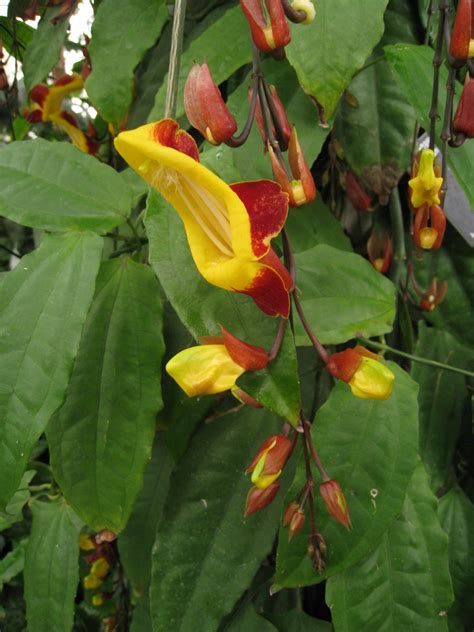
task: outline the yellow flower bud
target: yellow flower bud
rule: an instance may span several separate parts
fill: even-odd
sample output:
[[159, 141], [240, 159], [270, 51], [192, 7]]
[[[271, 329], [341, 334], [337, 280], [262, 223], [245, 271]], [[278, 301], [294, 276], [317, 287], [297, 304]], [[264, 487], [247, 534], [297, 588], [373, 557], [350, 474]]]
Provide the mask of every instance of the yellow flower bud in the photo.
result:
[[368, 357], [362, 357], [362, 361], [349, 382], [353, 395], [362, 398], [367, 399], [386, 400], [391, 394], [395, 376], [385, 365], [378, 361]]
[[90, 534], [81, 533], [80, 535], [79, 542], [80, 549], [86, 551], [95, 550], [96, 546], [96, 544], [93, 538]]
[[99, 587], [102, 583], [102, 579], [93, 574], [89, 574], [83, 578], [83, 585], [85, 589], [95, 589]]
[[96, 576], [100, 579], [103, 579], [108, 573], [110, 569], [110, 565], [104, 557], [101, 557], [94, 561], [91, 567], [91, 574]]

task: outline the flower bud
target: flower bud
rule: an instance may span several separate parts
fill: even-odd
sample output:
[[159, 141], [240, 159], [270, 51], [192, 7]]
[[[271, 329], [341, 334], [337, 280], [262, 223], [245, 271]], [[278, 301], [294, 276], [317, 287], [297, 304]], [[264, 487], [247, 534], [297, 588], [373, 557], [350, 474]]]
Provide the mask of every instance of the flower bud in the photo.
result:
[[187, 116], [191, 124], [212, 144], [217, 145], [228, 140], [237, 129], [237, 123], [227, 107], [216, 84], [213, 80], [207, 62], [201, 65], [194, 64], [187, 78], [184, 90], [184, 105]]
[[79, 545], [81, 550], [86, 551], [95, 550], [96, 548], [96, 543], [94, 537], [89, 534], [81, 533], [80, 536], [79, 541]]
[[474, 138], [474, 78], [470, 77], [468, 73], [453, 120], [453, 128], [454, 132], [463, 134], [468, 138]]
[[305, 522], [305, 514], [302, 509], [298, 509], [293, 515], [289, 524], [288, 542], [291, 542], [299, 533], [303, 527]]
[[373, 229], [371, 234], [367, 243], [367, 251], [369, 259], [373, 267], [379, 272], [383, 274], [387, 273], [389, 271], [391, 263], [391, 242], [389, 236], [385, 233], [380, 233]]
[[92, 606], [97, 607], [103, 605], [106, 601], [104, 593], [97, 593], [92, 596], [91, 600]]
[[330, 374], [348, 383], [354, 396], [365, 399], [385, 400], [389, 397], [392, 391], [395, 376], [387, 367], [378, 360], [378, 356], [361, 346], [357, 346], [353, 349], [347, 349], [341, 352], [333, 354], [329, 357], [326, 368]]
[[310, 24], [314, 19], [316, 15], [316, 11], [313, 2], [310, 0], [293, 0], [291, 3], [291, 7], [296, 11], [304, 11], [306, 14], [306, 18], [299, 24]]
[[[273, 134], [277, 139], [283, 152], [287, 149], [290, 139], [292, 130], [284, 107], [279, 97], [276, 89], [274, 85], [268, 85], [272, 100], [274, 112], [277, 119], [277, 130], [273, 124], [272, 131]], [[261, 105], [259, 96], [257, 99], [257, 103], [255, 113], [255, 118], [259, 131], [264, 143], [266, 143], [268, 139], [266, 135]]]
[[108, 561], [104, 557], [100, 557], [95, 561], [93, 563], [90, 570], [90, 574], [102, 579], [107, 575], [110, 569], [110, 565]]
[[254, 485], [260, 489], [264, 489], [271, 485], [280, 475], [293, 448], [293, 442], [284, 435], [273, 435], [268, 438], [264, 442], [247, 469], [246, 473], [252, 473], [251, 480]]
[[231, 388], [231, 392], [234, 397], [243, 404], [247, 405], [254, 408], [259, 409], [263, 407], [257, 400], [247, 393], [235, 385]]
[[320, 492], [327, 509], [331, 516], [348, 529], [351, 527], [351, 521], [349, 511], [345, 497], [340, 487], [339, 483], [335, 480], [327, 480], [320, 484]]
[[293, 516], [300, 508], [300, 504], [296, 501], [291, 501], [288, 505], [285, 510], [282, 521], [282, 526], [285, 527], [289, 525]]
[[351, 171], [347, 171], [345, 175], [345, 183], [347, 196], [354, 207], [360, 210], [369, 210], [371, 205], [371, 198], [362, 186], [360, 182]]
[[240, 3], [250, 27], [252, 38], [257, 48], [263, 52], [269, 53], [276, 49], [282, 48], [288, 44], [291, 39], [291, 35], [282, 4], [280, 0], [264, 0], [264, 4], [268, 15], [269, 23], [262, 7], [262, 0], [240, 0]]
[[435, 250], [440, 247], [444, 236], [446, 224], [446, 218], [440, 206], [434, 205], [430, 207], [424, 205], [417, 210], [413, 227], [413, 237], [416, 244], [420, 247], [427, 250]]
[[447, 293], [448, 285], [446, 281], [441, 281], [439, 284], [436, 277], [434, 277], [428, 289], [421, 298], [420, 303], [420, 308], [425, 311], [433, 311], [438, 305], [442, 303]]
[[89, 574], [84, 577], [83, 581], [83, 585], [85, 589], [92, 590], [97, 588], [103, 583], [101, 578], [93, 574]]
[[268, 149], [274, 176], [276, 180], [289, 197], [289, 205], [295, 207], [301, 206], [314, 200], [316, 196], [316, 189], [312, 175], [305, 158], [297, 137], [296, 128], [293, 126], [288, 149], [288, 157], [289, 165], [293, 179], [290, 181], [284, 166], [280, 161], [282, 158], [278, 156], [270, 144], [268, 144]]
[[413, 166], [412, 173], [413, 177], [409, 180], [410, 196], [411, 205], [416, 209], [426, 204], [429, 206], [440, 204], [440, 192], [443, 181], [443, 177], [437, 177], [437, 170], [435, 166], [435, 156], [433, 150], [429, 149], [423, 149], [415, 161]]
[[272, 502], [278, 491], [280, 486], [278, 482], [275, 482], [263, 489], [255, 486], [250, 488], [247, 498], [244, 516], [247, 517], [259, 511], [264, 508]]
[[449, 50], [450, 55], [455, 59], [461, 61], [474, 57], [474, 0], [459, 0], [456, 12], [451, 38]]

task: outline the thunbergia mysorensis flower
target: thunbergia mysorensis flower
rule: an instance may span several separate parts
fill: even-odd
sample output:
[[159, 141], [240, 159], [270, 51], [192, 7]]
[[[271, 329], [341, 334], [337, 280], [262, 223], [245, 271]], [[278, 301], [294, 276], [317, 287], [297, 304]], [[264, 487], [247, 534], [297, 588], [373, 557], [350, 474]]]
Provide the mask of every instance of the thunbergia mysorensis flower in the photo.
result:
[[456, 12], [450, 44], [449, 51], [451, 56], [456, 59], [462, 61], [474, 57], [474, 0], [459, 0]]
[[369, 259], [373, 267], [379, 272], [383, 274], [387, 273], [389, 271], [391, 263], [391, 243], [389, 235], [386, 233], [377, 231], [376, 229], [373, 229], [367, 243], [367, 251]]
[[370, 197], [358, 179], [351, 171], [347, 171], [345, 175], [345, 185], [347, 196], [354, 207], [360, 210], [369, 210], [372, 202]]
[[229, 139], [237, 129], [237, 123], [227, 107], [216, 84], [213, 80], [207, 62], [201, 65], [194, 64], [187, 78], [184, 90], [184, 103], [186, 114], [192, 126], [199, 130], [206, 139], [213, 144], [217, 145]]
[[327, 509], [331, 516], [348, 529], [351, 527], [351, 521], [347, 502], [340, 486], [336, 480], [328, 480], [322, 482], [320, 485], [320, 492]]
[[440, 192], [443, 182], [443, 178], [439, 176], [439, 169], [435, 162], [435, 158], [434, 151], [430, 149], [423, 149], [420, 155], [415, 158], [412, 170], [412, 177], [409, 181], [411, 205], [416, 209], [426, 204], [430, 206], [440, 204]]
[[420, 308], [425, 311], [432, 311], [440, 305], [446, 296], [448, 288], [448, 284], [445, 280], [438, 283], [437, 278], [434, 276], [427, 290], [421, 295]]
[[264, 12], [262, 0], [239, 0], [251, 30], [252, 38], [257, 48], [263, 52], [270, 52], [276, 49], [282, 48], [290, 42], [291, 36], [288, 24], [282, 4], [280, 0], [264, 0], [265, 8]]
[[263, 509], [271, 503], [275, 497], [280, 487], [279, 482], [275, 482], [263, 489], [255, 486], [252, 486], [249, 491], [247, 497], [244, 515], [247, 517]]
[[256, 370], [264, 368], [268, 362], [268, 353], [260, 347], [251, 345], [234, 336], [224, 328], [222, 328], [222, 337], [203, 338], [204, 344], [183, 350], [169, 360], [165, 369], [189, 397], [219, 393], [233, 388], [238, 377], [246, 371]]
[[395, 376], [386, 366], [379, 361], [379, 356], [359, 345], [331, 355], [328, 360], [326, 368], [331, 375], [348, 383], [353, 395], [365, 399], [386, 400], [391, 394]]
[[442, 209], [437, 205], [428, 206], [423, 204], [416, 212], [413, 228], [413, 237], [416, 244], [426, 250], [435, 250], [440, 247], [444, 236], [446, 225], [446, 218]]
[[171, 203], [183, 221], [192, 255], [200, 273], [208, 282], [224, 289], [250, 295], [267, 315], [289, 317], [289, 292], [292, 288], [292, 281], [288, 272], [270, 246], [270, 240], [281, 232], [288, 213], [288, 197], [277, 183], [267, 180], [227, 184], [199, 162], [198, 148], [193, 138], [179, 128], [177, 123], [169, 118], [121, 133], [114, 139], [117, 150], [133, 168]]
[[251, 480], [254, 485], [259, 488], [264, 489], [273, 483], [280, 475], [293, 448], [293, 442], [284, 435], [272, 435], [265, 440], [247, 469], [245, 473], [252, 473]]
[[27, 117], [32, 122], [51, 122], [63, 130], [70, 138], [73, 144], [83, 152], [94, 154], [98, 151], [98, 146], [91, 137], [80, 129], [76, 117], [71, 112], [61, 109], [63, 99], [73, 92], [81, 90], [83, 86], [83, 79], [79, 74], [75, 73], [71, 75], [64, 75], [50, 86], [42, 83], [36, 85], [31, 89], [30, 97], [34, 105], [29, 111]]
[[468, 73], [453, 121], [453, 128], [454, 132], [463, 134], [470, 139], [474, 138], [474, 78], [470, 77]]

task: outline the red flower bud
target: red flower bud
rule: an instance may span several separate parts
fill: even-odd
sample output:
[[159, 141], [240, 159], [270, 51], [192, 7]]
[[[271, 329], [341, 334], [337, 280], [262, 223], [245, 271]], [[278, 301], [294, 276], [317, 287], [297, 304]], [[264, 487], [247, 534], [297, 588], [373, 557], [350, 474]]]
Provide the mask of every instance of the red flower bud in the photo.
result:
[[232, 360], [247, 371], [259, 370], [265, 368], [268, 363], [268, 354], [263, 348], [249, 344], [236, 337], [223, 327], [221, 327], [223, 338], [223, 342]]
[[[273, 135], [278, 139], [282, 152], [287, 149], [290, 139], [292, 130], [284, 107], [279, 97], [276, 89], [274, 85], [269, 85], [274, 110], [277, 120], [280, 133], [276, 130], [274, 125], [272, 128]], [[262, 111], [259, 97], [257, 97], [257, 104], [255, 114], [255, 118], [262, 138], [265, 144], [269, 138], [266, 137]]]
[[305, 514], [302, 509], [298, 509], [293, 515], [289, 525], [288, 542], [290, 542], [296, 537], [303, 527], [305, 522]]
[[345, 175], [345, 183], [347, 196], [355, 208], [361, 210], [368, 210], [371, 205], [371, 198], [362, 186], [360, 182], [351, 171], [347, 171]]
[[414, 223], [413, 232], [413, 237], [416, 244], [420, 247], [427, 250], [435, 250], [440, 247], [444, 236], [446, 224], [446, 218], [440, 206], [434, 205], [430, 207], [424, 205], [417, 210]]
[[387, 273], [391, 264], [391, 242], [389, 236], [385, 233], [379, 233], [374, 229], [371, 234], [367, 243], [367, 251], [369, 259], [373, 267], [379, 272], [383, 274]]
[[292, 441], [283, 435], [272, 435], [264, 441], [254, 458], [247, 469], [246, 473], [252, 472], [251, 482], [258, 487], [263, 489], [269, 486], [278, 478], [290, 455], [294, 445]]
[[282, 157], [278, 156], [270, 144], [268, 144], [268, 149], [274, 176], [276, 180], [282, 188], [289, 196], [289, 202], [290, 206], [297, 207], [310, 202], [316, 198], [316, 189], [312, 175], [305, 158], [297, 137], [296, 128], [293, 127], [291, 134], [288, 150], [288, 157], [289, 165], [293, 179], [290, 181], [286, 170], [281, 161]]
[[265, 7], [269, 20], [269, 24], [263, 9], [262, 0], [239, 0], [251, 30], [252, 38], [257, 48], [262, 51], [267, 53], [285, 46], [291, 41], [291, 35], [282, 4], [280, 0], [264, 0]]
[[438, 305], [442, 303], [447, 293], [448, 285], [446, 281], [442, 281], [438, 284], [436, 277], [434, 277], [427, 291], [423, 295], [420, 301], [420, 308], [425, 311], [433, 311]]
[[450, 55], [457, 60], [463, 61], [474, 56], [474, 0], [459, 0], [453, 27], [449, 50]]
[[250, 406], [254, 408], [259, 409], [263, 407], [257, 400], [247, 393], [235, 385], [231, 390], [232, 395], [243, 404]]
[[264, 489], [254, 486], [250, 489], [247, 498], [244, 516], [247, 517], [259, 511], [264, 508], [272, 502], [278, 491], [280, 486], [278, 482], [275, 482]]
[[463, 134], [468, 138], [474, 138], [474, 78], [467, 75], [465, 84], [462, 91], [456, 112], [453, 121], [453, 128], [454, 132]]
[[328, 480], [320, 484], [320, 492], [327, 509], [331, 516], [339, 522], [345, 527], [349, 529], [351, 526], [351, 521], [349, 511], [345, 497], [340, 487], [339, 483], [335, 480]]
[[297, 512], [300, 508], [300, 504], [296, 501], [292, 501], [286, 508], [283, 517], [282, 522], [282, 526], [285, 527], [289, 525], [296, 511]]
[[191, 124], [211, 143], [217, 145], [229, 139], [237, 129], [236, 121], [226, 106], [218, 88], [212, 78], [208, 65], [204, 63], [203, 65], [194, 64], [187, 78], [184, 90], [184, 104], [186, 113]]

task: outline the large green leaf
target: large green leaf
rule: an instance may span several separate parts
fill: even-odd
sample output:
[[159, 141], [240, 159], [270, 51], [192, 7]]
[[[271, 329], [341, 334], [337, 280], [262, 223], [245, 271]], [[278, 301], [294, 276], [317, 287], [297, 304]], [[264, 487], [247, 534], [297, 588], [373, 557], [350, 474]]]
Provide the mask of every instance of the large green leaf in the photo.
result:
[[416, 270], [416, 274], [419, 284], [424, 288], [428, 288], [433, 277], [448, 281], [448, 292], [443, 302], [433, 312], [425, 312], [425, 317], [441, 330], [445, 330], [452, 334], [465, 346], [466, 352], [471, 353], [474, 346], [474, 331], [472, 324], [474, 313], [474, 259], [472, 255], [472, 248], [452, 229], [448, 227], [442, 248], [424, 257], [423, 261], [418, 263]]
[[10, 527], [16, 522], [20, 522], [24, 519], [23, 512], [23, 508], [30, 498], [29, 484], [37, 472], [34, 470], [27, 470], [22, 477], [17, 490], [13, 495], [5, 508], [5, 511], [0, 511], [0, 532]]
[[[419, 121], [426, 131], [430, 129], [429, 114], [431, 104], [431, 99], [433, 76], [433, 51], [430, 47], [405, 44], [401, 45], [386, 46], [384, 50], [400, 87], [415, 110]], [[470, 204], [472, 210], [474, 210], [474, 189], [472, 185], [472, 166], [474, 162], [474, 147], [472, 143], [466, 142], [463, 146], [448, 152], [448, 163], [465, 194]], [[446, 97], [447, 70], [443, 65], [441, 69], [439, 99], [441, 121], [442, 119]], [[440, 131], [440, 124], [437, 129]]]
[[131, 190], [113, 169], [67, 143], [53, 143], [40, 139], [33, 141], [18, 141], [0, 149], [0, 213], [18, 223], [47, 230], [89, 230], [104, 232], [124, 222], [131, 208]]
[[[184, 112], [183, 95], [185, 82], [192, 65], [196, 62], [201, 64], [207, 61], [215, 83], [220, 84], [252, 59], [252, 52], [249, 28], [240, 6], [231, 8], [221, 17], [212, 22], [210, 26], [199, 36], [193, 39], [182, 55], [177, 98], [177, 117], [183, 116]], [[167, 74], [156, 95], [154, 106], [149, 116], [149, 121], [154, 121], [163, 117], [167, 85]]]
[[151, 554], [157, 527], [168, 492], [171, 474], [175, 462], [165, 445], [163, 433], [157, 433], [154, 444], [151, 458], [148, 463], [144, 473], [143, 486], [135, 502], [132, 512], [125, 528], [118, 538], [118, 544], [121, 562], [125, 570], [126, 576], [132, 583], [134, 588], [139, 594], [144, 595], [150, 579], [151, 563]]
[[126, 113], [131, 103], [133, 90], [133, 72], [145, 53], [155, 42], [168, 18], [168, 12], [164, 0], [156, 0], [152, 3], [147, 0], [103, 0], [97, 11], [92, 28], [92, 36], [89, 48], [92, 64], [92, 72], [87, 81], [86, 88], [89, 96], [103, 118], [108, 121], [119, 123]]
[[277, 431], [281, 422], [268, 412], [246, 409], [237, 413], [224, 415], [214, 422], [204, 425], [197, 433], [174, 475], [158, 532], [153, 554], [151, 593], [151, 610], [155, 632], [185, 632], [195, 628], [198, 612], [200, 629], [212, 632], [217, 629], [223, 616], [230, 612], [272, 547], [283, 495], [278, 496], [268, 508], [246, 519], [243, 513], [250, 482], [243, 472], [265, 437]]
[[[299, 536], [288, 545], [287, 529], [281, 528], [277, 558], [276, 586], [291, 587], [314, 584], [347, 568], [367, 555], [375, 546], [388, 526], [401, 510], [407, 487], [416, 463], [418, 440], [416, 385], [406, 373], [393, 363], [388, 363], [395, 376], [394, 390], [387, 401], [362, 400], [354, 397], [346, 383], [339, 382], [317, 414], [312, 429], [313, 440], [329, 475], [339, 481], [348, 501], [353, 527], [350, 533], [329, 516], [321, 498], [316, 499], [317, 524], [326, 541], [328, 549], [326, 571], [322, 576], [316, 573], [307, 554], [308, 523]], [[302, 487], [305, 479], [303, 462], [299, 464], [295, 481], [285, 501], [292, 501]]]
[[0, 561], [0, 593], [3, 589], [3, 585], [9, 582], [20, 573], [24, 570], [25, 551], [28, 541], [27, 537], [17, 543], [12, 550], [7, 553]]
[[36, 31], [30, 26], [21, 20], [12, 17], [0, 16], [0, 29], [3, 45], [6, 51], [21, 61], [23, 56], [23, 52], [28, 45]]
[[387, 203], [391, 191], [403, 173], [409, 166], [415, 120], [414, 111], [393, 77], [389, 64], [382, 60], [371, 65], [355, 77], [347, 89], [352, 98], [343, 99], [335, 123], [334, 132], [344, 151], [344, 157], [353, 172], [361, 176], [371, 190], [377, 194], [383, 204]]
[[52, 7], [45, 12], [24, 53], [22, 67], [24, 75], [25, 88], [28, 93], [34, 85], [45, 80], [49, 73], [59, 61], [61, 50], [63, 46], [69, 23], [67, 19], [62, 18], [55, 24], [51, 22], [61, 8], [56, 7]]
[[117, 532], [124, 528], [143, 480], [143, 473], [151, 452], [155, 427], [155, 416], [161, 405], [160, 366], [164, 348], [162, 334], [162, 312], [158, 286], [151, 269], [128, 258], [122, 258], [103, 263], [97, 280], [96, 293], [87, 319], [65, 402], [49, 425], [47, 432], [54, 475], [69, 502], [88, 525], [95, 530], [107, 528]]
[[[297, 286], [301, 303], [308, 322], [322, 343], [335, 344], [344, 342], [359, 335], [370, 336], [380, 335], [391, 331], [395, 314], [396, 294], [394, 285], [385, 277], [374, 270], [370, 263], [358, 255], [323, 245], [296, 254], [297, 274]], [[306, 345], [310, 344], [301, 324], [297, 322], [295, 328], [297, 345]]]
[[331, 608], [334, 626], [338, 632], [398, 632], [447, 631], [447, 609], [452, 600], [452, 590], [448, 567], [448, 545], [447, 538], [440, 525], [437, 513], [437, 500], [430, 489], [422, 464], [417, 467], [408, 489], [402, 513], [390, 526], [377, 547], [367, 559], [329, 580], [327, 587], [327, 602]]
[[[463, 414], [465, 395], [465, 379], [462, 375], [413, 362], [412, 377], [419, 385], [419, 401], [420, 445], [419, 450], [430, 478], [431, 486], [435, 492], [446, 482], [450, 472], [453, 454], [457, 442]], [[465, 355], [464, 348], [449, 334], [420, 323], [419, 337], [415, 350], [416, 355], [443, 363], [461, 367], [464, 366]]]
[[219, 628], [219, 632], [275, 632], [278, 630], [270, 622], [261, 616], [258, 615], [253, 605], [250, 603], [238, 610], [233, 618], [225, 625], [224, 625]]
[[388, 0], [360, 0], [356, 4], [351, 0], [318, 0], [317, 5], [317, 16], [309, 26], [293, 25], [292, 30], [292, 41], [286, 48], [288, 60], [295, 69], [301, 85], [306, 92], [317, 99], [325, 110], [325, 116], [329, 119], [335, 110], [340, 97], [355, 72], [360, 69], [381, 37], [384, 29], [383, 16]]
[[442, 497], [439, 503], [439, 514], [441, 523], [449, 538], [449, 564], [453, 585], [455, 600], [448, 614], [449, 630], [456, 632], [461, 632], [468, 629], [474, 619], [474, 604], [472, 600], [472, 587], [474, 583], [474, 505], [460, 487], [455, 487]]
[[74, 608], [74, 600], [79, 578], [79, 536], [82, 523], [62, 498], [49, 503], [37, 501], [32, 504], [33, 520], [32, 530], [27, 549], [24, 574], [25, 580], [25, 595], [28, 625], [28, 632], [70, 632], [73, 624]]
[[317, 619], [310, 616], [301, 610], [297, 608], [281, 614], [275, 614], [268, 617], [271, 622], [275, 625], [278, 632], [331, 632], [332, 626], [329, 622]]
[[72, 233], [59, 236], [47, 236], [36, 251], [22, 258], [16, 269], [5, 276], [0, 288], [0, 347], [1, 351], [0, 370], [0, 431], [2, 438], [0, 446], [0, 506], [4, 507], [18, 487], [31, 450], [44, 430], [49, 419], [63, 401], [74, 359], [78, 349], [82, 329], [93, 295], [103, 244], [103, 240], [94, 234]]
[[[220, 334], [221, 324], [234, 334], [247, 342], [270, 349], [275, 335], [277, 324], [276, 320], [264, 315], [249, 297], [215, 287], [207, 283], [199, 274], [191, 256], [182, 224], [176, 212], [155, 191], [151, 191], [148, 199], [147, 214], [145, 222], [149, 239], [150, 261], [169, 300], [183, 323], [196, 339], [204, 336]], [[265, 403], [271, 399], [272, 410], [283, 416], [287, 415], [289, 410], [293, 411], [291, 418], [294, 422], [295, 394], [298, 385], [296, 357], [288, 342], [286, 357], [287, 365], [284, 372], [274, 371], [265, 385], [259, 384], [258, 389], [265, 389]], [[281, 399], [282, 393], [288, 393], [289, 400]]]

